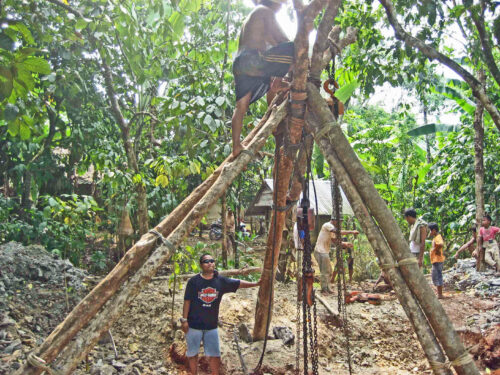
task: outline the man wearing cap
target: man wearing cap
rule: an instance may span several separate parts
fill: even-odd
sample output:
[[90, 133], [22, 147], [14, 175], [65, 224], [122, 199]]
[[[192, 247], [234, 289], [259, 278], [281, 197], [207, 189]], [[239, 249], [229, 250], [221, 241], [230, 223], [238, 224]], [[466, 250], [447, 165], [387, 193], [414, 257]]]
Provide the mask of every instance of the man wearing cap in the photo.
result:
[[232, 127], [233, 157], [237, 156], [244, 149], [241, 145], [240, 138], [244, 117], [251, 103], [255, 102], [267, 93], [268, 105], [279, 90], [286, 86], [279, 77], [284, 77], [290, 69], [293, 62], [294, 52], [294, 47], [278, 24], [275, 15], [287, 0], [254, 0], [257, 4], [256, 8], [250, 13], [243, 26], [239, 38], [239, 48], [233, 64], [233, 72], [235, 80], [236, 100], [236, 107], [232, 119]]

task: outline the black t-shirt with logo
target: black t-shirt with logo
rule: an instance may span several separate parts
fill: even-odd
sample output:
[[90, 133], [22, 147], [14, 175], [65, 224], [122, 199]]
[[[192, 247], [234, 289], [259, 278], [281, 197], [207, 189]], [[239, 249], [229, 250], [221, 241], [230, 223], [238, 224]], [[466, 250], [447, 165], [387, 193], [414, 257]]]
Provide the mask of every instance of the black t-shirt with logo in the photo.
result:
[[201, 330], [209, 330], [217, 328], [219, 307], [223, 294], [234, 292], [239, 288], [240, 280], [227, 278], [222, 276], [215, 276], [209, 280], [205, 279], [199, 274], [190, 279], [186, 285], [184, 300], [190, 300], [190, 307], [188, 315], [188, 324], [190, 328]]

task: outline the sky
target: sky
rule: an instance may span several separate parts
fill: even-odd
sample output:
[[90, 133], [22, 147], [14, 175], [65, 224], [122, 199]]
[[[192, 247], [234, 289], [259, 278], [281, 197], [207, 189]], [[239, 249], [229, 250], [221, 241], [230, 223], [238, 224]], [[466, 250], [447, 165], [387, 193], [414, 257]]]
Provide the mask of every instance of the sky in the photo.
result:
[[[372, 96], [368, 102], [369, 105], [378, 105], [388, 112], [396, 110], [402, 99], [407, 103], [412, 104], [413, 110], [419, 125], [424, 125], [420, 107], [417, 100], [408, 95], [402, 88], [393, 87], [388, 84], [386, 84], [376, 90], [376, 94]], [[276, 16], [279, 24], [290, 39], [295, 37], [297, 26], [293, 6], [290, 1], [286, 6], [283, 6]], [[456, 124], [460, 117], [455, 113], [440, 113], [439, 119], [432, 115], [429, 120], [431, 122], [438, 122], [446, 124]], [[463, 46], [460, 32], [457, 29], [457, 32], [451, 32], [446, 41], [447, 45], [452, 46], [455, 50], [463, 49]], [[441, 73], [447, 78], [459, 78], [455, 73], [448, 68], [440, 65], [437, 73]], [[253, 8], [254, 4], [252, 0], [242, 0], [247, 7]], [[310, 44], [313, 45], [316, 36], [314, 30], [310, 36]], [[393, 35], [393, 29], [387, 29], [388, 35]]]

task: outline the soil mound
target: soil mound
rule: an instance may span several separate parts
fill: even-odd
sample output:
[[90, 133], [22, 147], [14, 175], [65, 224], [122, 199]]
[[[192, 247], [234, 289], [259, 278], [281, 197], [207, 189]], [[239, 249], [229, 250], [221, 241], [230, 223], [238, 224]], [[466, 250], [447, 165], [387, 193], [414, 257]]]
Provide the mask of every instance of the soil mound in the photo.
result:
[[0, 246], [0, 374], [7, 373], [19, 367], [19, 360], [24, 359], [27, 353], [42, 342], [45, 337], [56, 327], [87, 292], [84, 280], [87, 275], [84, 271], [75, 267], [68, 260], [60, 260], [40, 246], [24, 246], [18, 243], [11, 242]]

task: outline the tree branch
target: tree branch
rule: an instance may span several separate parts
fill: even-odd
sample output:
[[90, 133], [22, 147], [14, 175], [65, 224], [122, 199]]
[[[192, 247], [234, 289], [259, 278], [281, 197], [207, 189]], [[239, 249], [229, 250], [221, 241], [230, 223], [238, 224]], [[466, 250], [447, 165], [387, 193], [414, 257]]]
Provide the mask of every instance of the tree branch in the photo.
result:
[[341, 3], [341, 0], [330, 0], [322, 19], [318, 28], [316, 39], [313, 49], [313, 53], [311, 59], [311, 63], [310, 76], [319, 79], [322, 71], [324, 69], [323, 58], [324, 51], [328, 48], [328, 37], [334, 23], [334, 21]]
[[105, 81], [105, 87], [109, 100], [111, 107], [111, 111], [121, 130], [124, 135], [128, 134], [129, 130], [128, 126], [122, 114], [113, 86], [112, 73], [110, 68], [107, 64], [104, 54], [99, 51], [101, 56], [103, 72], [103, 76]]
[[390, 0], [379, 0], [384, 7], [389, 21], [395, 32], [396, 38], [402, 41], [409, 46], [416, 48], [428, 58], [431, 60], [437, 60], [458, 74], [470, 87], [474, 96], [481, 101], [489, 113], [500, 132], [500, 113], [499, 111], [488, 96], [483, 85], [470, 73], [460, 65], [451, 59], [425, 43], [419, 39], [414, 37], [405, 31], [396, 18], [396, 13], [393, 5]]
[[74, 9], [70, 6], [66, 4], [61, 1], [57, 0], [46, 0], [49, 2], [64, 9], [80, 18], [84, 18], [83, 14], [79, 11]]
[[483, 17], [478, 15], [473, 9], [469, 9], [469, 12], [478, 32], [484, 56], [484, 60], [490, 72], [499, 86], [500, 84], [500, 71], [497, 65], [496, 65], [494, 57], [492, 53], [492, 49], [490, 44], [490, 40], [486, 30]]

